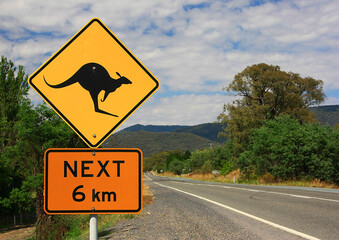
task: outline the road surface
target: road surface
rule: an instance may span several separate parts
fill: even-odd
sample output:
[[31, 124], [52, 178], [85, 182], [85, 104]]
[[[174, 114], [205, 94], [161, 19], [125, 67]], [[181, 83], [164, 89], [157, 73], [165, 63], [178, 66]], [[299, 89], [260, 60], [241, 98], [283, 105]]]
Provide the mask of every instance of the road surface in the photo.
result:
[[339, 239], [339, 190], [290, 187], [255, 186], [245, 185], [212, 183], [176, 178], [161, 177], [150, 174], [144, 174], [144, 181], [151, 189], [155, 196], [155, 202], [145, 207], [141, 216], [124, 223], [119, 223], [113, 228], [114, 233], [106, 239]]

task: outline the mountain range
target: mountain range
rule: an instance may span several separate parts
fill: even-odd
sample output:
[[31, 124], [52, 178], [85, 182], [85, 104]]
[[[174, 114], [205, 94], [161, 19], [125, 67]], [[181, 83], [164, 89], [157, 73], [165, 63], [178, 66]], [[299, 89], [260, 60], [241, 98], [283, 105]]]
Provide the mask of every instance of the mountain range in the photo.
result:
[[[103, 147], [112, 148], [138, 148], [142, 150], [145, 157], [157, 152], [176, 150], [187, 151], [185, 150], [193, 151], [199, 149], [223, 144], [226, 139], [218, 139], [218, 133], [224, 130], [221, 123], [205, 123], [192, 126], [178, 125], [145, 125], [137, 124], [126, 128], [112, 135], [103, 143]], [[310, 107], [310, 111], [314, 113], [318, 121], [322, 124], [328, 124], [333, 126], [339, 122], [339, 105], [333, 105], [329, 106]]]
[[222, 125], [219, 123], [206, 123], [193, 126], [169, 126], [149, 125], [145, 126], [140, 124], [134, 125], [112, 135], [104, 142], [103, 147], [113, 147], [117, 148], [121, 147], [128, 148], [137, 148], [141, 149], [146, 157], [154, 153], [165, 151], [178, 150], [185, 151], [187, 150], [192, 151], [203, 148], [212, 146], [221, 145], [224, 140], [218, 139], [218, 132], [222, 131]]

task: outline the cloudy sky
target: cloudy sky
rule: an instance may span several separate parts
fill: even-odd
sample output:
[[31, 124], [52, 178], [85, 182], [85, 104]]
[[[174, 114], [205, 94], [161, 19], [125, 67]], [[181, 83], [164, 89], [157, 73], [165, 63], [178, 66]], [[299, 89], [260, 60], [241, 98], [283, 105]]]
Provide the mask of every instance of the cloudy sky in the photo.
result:
[[[282, 70], [295, 72], [304, 77], [308, 76], [324, 81], [324, 90], [327, 97], [324, 105], [339, 104], [339, 9], [337, 0], [214, 0], [210, 1], [192, 0], [102, 0], [98, 1], [80, 0], [0, 0], [0, 54], [10, 59], [17, 65], [24, 65], [26, 72], [30, 75], [69, 40], [78, 31], [94, 17], [99, 18], [156, 77], [161, 83], [160, 89], [146, 101], [119, 129], [138, 123], [145, 124], [190, 125], [216, 121], [216, 117], [222, 110], [223, 104], [233, 100], [233, 96], [227, 96], [221, 89], [232, 81], [234, 76], [248, 66], [262, 62], [280, 66]], [[30, 97], [35, 104], [42, 102], [41, 98], [31, 90]]]

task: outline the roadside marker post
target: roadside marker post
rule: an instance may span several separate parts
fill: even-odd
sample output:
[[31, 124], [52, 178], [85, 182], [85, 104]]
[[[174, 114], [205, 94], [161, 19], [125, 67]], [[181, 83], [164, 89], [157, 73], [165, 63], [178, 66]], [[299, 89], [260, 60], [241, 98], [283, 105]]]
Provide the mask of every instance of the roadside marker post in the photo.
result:
[[59, 50], [29, 77], [28, 83], [79, 136], [91, 149], [48, 149], [45, 153], [45, 188], [44, 209], [47, 214], [90, 214], [90, 240], [98, 239], [97, 214], [126, 213], [139, 213], [142, 209], [142, 152], [138, 149], [103, 149], [98, 147], [140, 106], [160, 87], [160, 83], [152, 74], [98, 18], [94, 18], [77, 33]]

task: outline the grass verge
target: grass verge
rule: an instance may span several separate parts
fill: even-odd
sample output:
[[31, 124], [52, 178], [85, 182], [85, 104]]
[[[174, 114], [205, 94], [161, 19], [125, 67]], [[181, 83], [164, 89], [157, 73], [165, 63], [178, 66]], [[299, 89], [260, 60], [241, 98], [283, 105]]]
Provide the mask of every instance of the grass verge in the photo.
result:
[[265, 175], [261, 178], [249, 179], [244, 179], [241, 175], [239, 170], [236, 170], [226, 175], [215, 175], [211, 173], [207, 174], [202, 174], [192, 173], [188, 174], [176, 175], [170, 172], [158, 173], [153, 173], [160, 176], [179, 177], [191, 179], [195, 180], [215, 182], [230, 183], [248, 184], [253, 185], [261, 185], [282, 186], [292, 186], [307, 187], [328, 188], [335, 189], [339, 189], [339, 186], [334, 184], [321, 181], [317, 179], [311, 181], [303, 180], [291, 180], [287, 181], [277, 180], [272, 176]]

